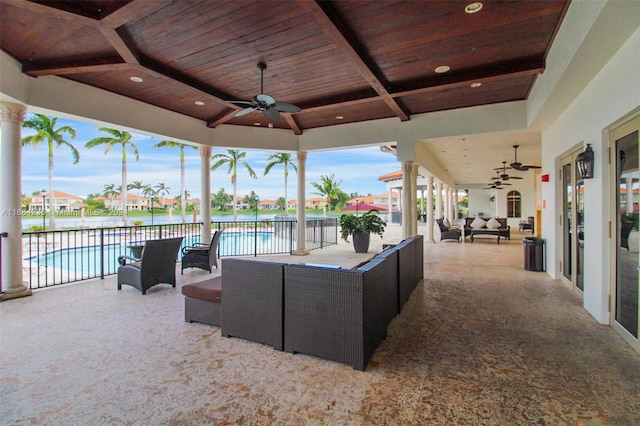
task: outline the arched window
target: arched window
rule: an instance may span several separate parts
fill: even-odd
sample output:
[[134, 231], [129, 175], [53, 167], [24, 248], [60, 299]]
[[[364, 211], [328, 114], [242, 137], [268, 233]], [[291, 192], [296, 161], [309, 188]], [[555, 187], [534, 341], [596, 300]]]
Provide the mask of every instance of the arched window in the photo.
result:
[[521, 217], [521, 194], [517, 191], [509, 191], [507, 194], [507, 217], [514, 218]]

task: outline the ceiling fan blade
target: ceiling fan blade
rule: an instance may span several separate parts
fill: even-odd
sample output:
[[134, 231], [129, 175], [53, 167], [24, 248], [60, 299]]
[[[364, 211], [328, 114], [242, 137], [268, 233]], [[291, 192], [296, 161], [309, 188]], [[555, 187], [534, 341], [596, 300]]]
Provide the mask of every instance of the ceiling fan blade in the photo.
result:
[[253, 105], [253, 102], [249, 101], [235, 100], [230, 100], [229, 103], [245, 105]]
[[508, 178], [503, 180], [519, 179], [523, 179], [522, 177], [516, 176], [508, 176]]
[[295, 113], [301, 111], [301, 108], [295, 105], [287, 103], [281, 102], [276, 102], [275, 105], [275, 109], [276, 109], [281, 112]]
[[276, 122], [280, 120], [281, 119], [281, 115], [279, 111], [275, 108], [269, 108], [265, 110], [264, 109], [263, 114], [268, 120]]
[[541, 166], [529, 165], [524, 166], [522, 167], [526, 167], [528, 169], [541, 169]]
[[252, 112], [256, 111], [257, 108], [253, 107], [249, 107], [238, 111], [235, 115], [235, 117], [240, 117], [248, 114]]

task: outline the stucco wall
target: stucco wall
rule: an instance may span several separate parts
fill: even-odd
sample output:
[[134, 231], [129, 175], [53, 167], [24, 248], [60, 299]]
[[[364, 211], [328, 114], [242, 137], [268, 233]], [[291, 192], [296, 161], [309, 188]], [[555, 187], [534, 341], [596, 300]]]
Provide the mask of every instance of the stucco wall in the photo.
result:
[[610, 217], [608, 202], [612, 185], [609, 178], [608, 150], [609, 146], [607, 131], [618, 122], [640, 108], [640, 30], [636, 30], [585, 88], [547, 130], [542, 132], [542, 157], [545, 168], [543, 172], [550, 174], [550, 183], [542, 186], [543, 210], [543, 236], [547, 241], [547, 271], [554, 279], [561, 276], [560, 263], [562, 256], [562, 236], [558, 225], [562, 211], [562, 191], [559, 178], [560, 158], [577, 145], [592, 144], [595, 155], [595, 178], [585, 181], [585, 259], [590, 260], [585, 262], [584, 308], [599, 322], [605, 324], [609, 322], [608, 298], [610, 274], [609, 255], [611, 247], [608, 230]]

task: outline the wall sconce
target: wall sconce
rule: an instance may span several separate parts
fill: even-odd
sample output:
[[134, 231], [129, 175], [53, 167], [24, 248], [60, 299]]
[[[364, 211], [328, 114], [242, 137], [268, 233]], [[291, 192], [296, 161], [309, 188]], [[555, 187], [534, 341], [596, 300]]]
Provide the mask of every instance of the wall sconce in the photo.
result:
[[594, 154], [590, 144], [588, 144], [584, 151], [577, 156], [576, 162], [580, 176], [584, 179], [588, 179], [593, 178], [594, 162]]

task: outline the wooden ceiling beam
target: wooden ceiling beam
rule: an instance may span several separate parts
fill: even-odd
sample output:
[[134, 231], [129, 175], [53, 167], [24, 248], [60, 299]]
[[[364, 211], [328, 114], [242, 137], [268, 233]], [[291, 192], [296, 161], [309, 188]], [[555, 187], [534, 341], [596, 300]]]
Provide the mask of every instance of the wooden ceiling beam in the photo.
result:
[[227, 113], [224, 114], [216, 118], [207, 121], [207, 127], [212, 128], [214, 128], [220, 125], [225, 123], [234, 118], [236, 113], [237, 113], [237, 110], [232, 110], [231, 112]]
[[23, 64], [22, 71], [26, 74], [34, 77], [50, 75], [65, 75], [92, 72], [98, 72], [119, 70], [131, 68], [129, 64], [122, 62], [121, 57], [115, 57], [93, 58], [82, 60], [76, 60], [66, 63], [54, 63], [50, 62], [42, 63], [27, 63]]
[[359, 45], [352, 33], [347, 27], [335, 9], [327, 2], [320, 2], [304, 0], [299, 0], [299, 5], [310, 14], [320, 28], [333, 42], [338, 48], [356, 68], [361, 75], [376, 92], [394, 113], [403, 121], [409, 120], [409, 115], [404, 108], [389, 92], [386, 87], [386, 83], [382, 77], [378, 77], [374, 71], [375, 67], [372, 61], [365, 60], [354, 46]]
[[302, 130], [299, 125], [296, 121], [294, 116], [290, 113], [283, 113], [282, 115], [289, 126], [293, 131], [295, 135], [300, 135], [302, 134]]

